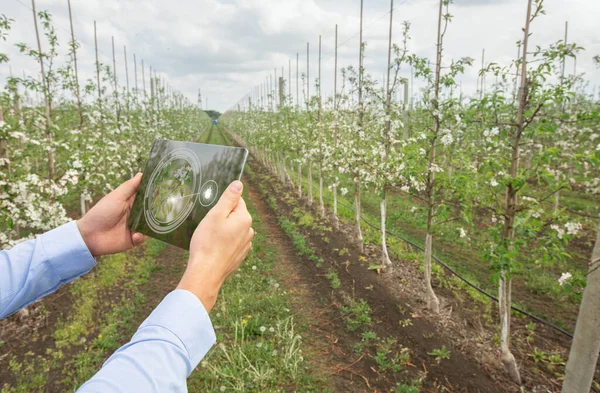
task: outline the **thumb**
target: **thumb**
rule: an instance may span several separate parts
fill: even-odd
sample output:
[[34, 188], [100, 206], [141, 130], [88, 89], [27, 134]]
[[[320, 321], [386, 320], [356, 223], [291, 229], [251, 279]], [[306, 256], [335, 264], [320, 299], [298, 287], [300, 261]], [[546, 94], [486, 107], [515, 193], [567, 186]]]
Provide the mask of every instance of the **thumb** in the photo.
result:
[[242, 193], [243, 186], [240, 181], [236, 180], [230, 184], [230, 186], [226, 189], [213, 209], [220, 214], [227, 217], [238, 204], [240, 200]]
[[123, 199], [127, 200], [132, 197], [136, 193], [141, 182], [142, 176], [142, 172], [138, 172], [134, 177], [127, 181], [121, 184], [114, 192], [118, 192]]

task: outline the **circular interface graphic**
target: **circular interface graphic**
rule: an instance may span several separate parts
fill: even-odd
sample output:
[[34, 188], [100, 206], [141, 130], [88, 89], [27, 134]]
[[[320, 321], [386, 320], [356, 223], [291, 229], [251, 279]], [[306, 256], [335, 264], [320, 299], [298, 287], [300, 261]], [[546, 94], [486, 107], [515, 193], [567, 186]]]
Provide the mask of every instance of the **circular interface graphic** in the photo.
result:
[[198, 189], [201, 183], [201, 173], [200, 165], [196, 156], [192, 151], [183, 148], [174, 150], [163, 157], [154, 170], [147, 185], [144, 200], [144, 212], [147, 223], [154, 232], [161, 234], [169, 233], [181, 225], [189, 215], [193, 208], [198, 196]]
[[215, 200], [217, 196], [218, 192], [218, 186], [216, 182], [212, 180], [209, 180], [203, 185], [199, 193], [200, 195], [200, 202], [202, 206], [207, 207], [211, 205]]

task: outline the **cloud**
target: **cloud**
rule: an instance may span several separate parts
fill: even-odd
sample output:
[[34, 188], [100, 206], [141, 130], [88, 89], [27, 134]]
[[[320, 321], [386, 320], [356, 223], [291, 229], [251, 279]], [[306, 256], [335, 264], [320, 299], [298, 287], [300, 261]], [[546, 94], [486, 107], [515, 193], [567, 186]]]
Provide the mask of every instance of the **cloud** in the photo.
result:
[[[123, 46], [127, 46], [130, 82], [133, 86], [133, 53], [137, 57], [138, 83], [141, 87], [141, 59], [145, 62], [146, 84], [150, 65], [176, 89], [195, 101], [198, 87], [208, 99], [210, 107], [221, 110], [229, 108], [255, 86], [265, 82], [276, 67], [280, 77], [282, 65], [287, 78], [291, 59], [292, 75], [291, 85], [295, 88], [296, 53], [300, 53], [299, 72], [306, 73], [306, 43], [310, 41], [310, 71], [312, 92], [318, 68], [318, 37], [322, 35], [322, 86], [325, 94], [330, 95], [333, 87], [334, 24], [339, 26], [339, 68], [358, 64], [359, 0], [194, 0], [138, 2], [118, 0], [87, 0], [83, 2], [73, 2], [74, 28], [81, 47], [79, 55], [80, 73], [84, 79], [94, 78], [94, 39], [93, 20], [97, 21], [101, 63], [112, 64], [111, 36], [115, 39], [119, 83], [125, 82]], [[486, 60], [507, 64], [516, 56], [516, 43], [521, 37], [526, 5], [516, 0], [455, 0], [449, 11], [454, 16], [445, 37], [444, 54], [445, 63], [464, 56], [475, 57], [477, 65], [459, 79], [464, 93], [474, 93], [483, 48]], [[597, 24], [596, 15], [600, 15], [600, 2], [593, 0], [573, 0], [567, 5], [561, 0], [547, 0], [544, 5], [548, 13], [532, 24], [532, 44], [543, 46], [562, 38], [565, 19], [570, 21], [569, 41], [574, 40], [588, 49], [577, 59], [578, 71], [584, 72], [591, 85], [600, 84], [600, 72], [594, 67], [591, 58], [600, 52], [600, 43], [596, 37]], [[394, 12], [394, 40], [397, 44], [401, 37], [402, 21], [411, 21], [410, 51], [434, 59], [438, 0], [396, 0]], [[365, 65], [376, 80], [382, 81], [386, 66], [389, 0], [365, 0], [363, 33], [367, 46]], [[1, 46], [8, 49], [13, 73], [36, 75], [38, 71], [36, 62], [19, 54], [14, 45], [17, 41], [35, 45], [31, 11], [25, 0], [5, 0], [2, 12], [16, 20], [8, 41]], [[53, 14], [60, 42], [61, 59], [64, 59], [69, 35], [68, 13], [65, 0], [37, 0], [38, 9], [46, 9]], [[9, 65], [1, 65], [0, 82], [9, 74]], [[571, 71], [574, 65], [571, 60], [566, 68]], [[403, 70], [403, 76], [410, 76], [410, 70]], [[416, 81], [415, 91], [420, 87]]]

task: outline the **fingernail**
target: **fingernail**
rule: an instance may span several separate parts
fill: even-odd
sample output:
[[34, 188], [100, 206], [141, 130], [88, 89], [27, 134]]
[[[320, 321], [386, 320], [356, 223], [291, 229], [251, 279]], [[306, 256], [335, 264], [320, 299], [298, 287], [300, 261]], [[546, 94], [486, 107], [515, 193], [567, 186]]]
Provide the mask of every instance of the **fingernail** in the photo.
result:
[[242, 191], [242, 187], [243, 187], [242, 183], [239, 181], [237, 180], [233, 182], [230, 187], [231, 190], [238, 193]]
[[141, 177], [143, 175], [142, 172], [138, 172], [135, 177]]

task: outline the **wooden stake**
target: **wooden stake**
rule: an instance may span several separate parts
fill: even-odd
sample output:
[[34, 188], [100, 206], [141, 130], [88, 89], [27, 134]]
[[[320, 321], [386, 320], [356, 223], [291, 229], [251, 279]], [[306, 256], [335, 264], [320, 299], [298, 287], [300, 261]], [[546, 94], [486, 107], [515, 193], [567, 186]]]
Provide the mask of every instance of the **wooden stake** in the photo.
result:
[[[334, 61], [334, 92], [333, 99], [335, 126], [333, 132], [333, 143], [334, 151], [337, 151], [338, 141], [338, 130], [337, 126], [338, 116], [337, 79], [338, 57], [338, 26], [336, 23], [335, 28], [335, 38]], [[337, 180], [334, 175], [333, 188], [333, 212], [334, 228], [339, 229], [338, 209], [337, 198]]]
[[127, 117], [129, 122], [129, 110], [130, 112], [129, 102], [130, 88], [129, 84], [128, 65], [126, 46], [124, 46], [124, 57], [126, 76], [126, 90], [127, 88], [126, 103]]
[[98, 98], [100, 102], [102, 97], [102, 95], [101, 91], [100, 74], [100, 66], [98, 53], [97, 32], [96, 25], [96, 21], [94, 21], [94, 38], [95, 46], [96, 68], [97, 84], [98, 94]]
[[135, 87], [135, 93], [136, 103], [139, 90], [138, 89], [138, 83], [137, 64], [136, 55], [134, 52], [133, 56], [134, 62], [134, 69]]
[[120, 127], [120, 108], [119, 101], [118, 86], [117, 77], [116, 62], [115, 51], [114, 40], [114, 36], [111, 37], [112, 42], [112, 46], [113, 68], [113, 73], [114, 89], [115, 103], [116, 107], [117, 123], [117, 127], [121, 128]]
[[75, 78], [76, 92], [76, 96], [78, 108], [79, 118], [79, 127], [82, 128], [83, 122], [83, 115], [81, 97], [80, 92], [80, 88], [78, 76], [78, 72], [76, 44], [74, 33], [73, 22], [72, 17], [71, 2], [72, 1], [68, 0], [68, 6], [70, 25], [71, 34], [72, 42], [72, 46], [74, 66]]
[[322, 108], [321, 107], [322, 103], [321, 102], [322, 98], [321, 83], [321, 68], [322, 46], [322, 39], [320, 34], [319, 37], [319, 46], [318, 73], [318, 119], [320, 122], [321, 118], [321, 112]]
[[310, 91], [310, 72], [309, 51], [309, 43], [307, 42], [307, 57], [306, 86], [306, 108], [307, 112], [309, 111]]
[[45, 106], [45, 116], [46, 120], [45, 124], [46, 132], [46, 137], [49, 143], [48, 158], [48, 163], [49, 179], [53, 181], [54, 175], [54, 152], [51, 144], [52, 140], [51, 123], [51, 104], [49, 94], [50, 85], [46, 77], [43, 58], [43, 55], [39, 33], [35, 0], [32, 0], [32, 9], [37, 42], [42, 82], [44, 92]]
[[[562, 86], [564, 82], [564, 78], [566, 66], [566, 57], [563, 57], [562, 61], [561, 70], [560, 84], [562, 88]], [[565, 22], [564, 37], [564, 43], [565, 47], [567, 45], [568, 29], [568, 21]]]
[[[359, 120], [358, 125], [361, 130], [363, 126], [364, 110], [362, 94], [363, 59], [363, 12], [364, 0], [361, 0], [360, 5], [360, 18], [359, 41], [359, 64], [358, 87]], [[361, 217], [360, 209], [361, 203], [360, 198], [360, 181], [356, 180], [354, 185], [355, 193], [354, 197], [355, 207], [355, 222], [357, 233], [357, 239], [362, 253], [364, 250], [364, 245], [361, 227], [360, 217]]]
[[146, 92], [145, 77], [144, 62], [142, 58], [141, 63], [142, 78], [143, 86], [143, 90], [144, 96], [145, 98], [147, 94]]

